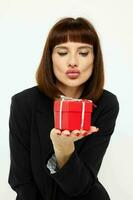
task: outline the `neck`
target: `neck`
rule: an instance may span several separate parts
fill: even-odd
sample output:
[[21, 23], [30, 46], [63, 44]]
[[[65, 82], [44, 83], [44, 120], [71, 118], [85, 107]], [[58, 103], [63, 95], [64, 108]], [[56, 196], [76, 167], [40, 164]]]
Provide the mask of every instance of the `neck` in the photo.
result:
[[83, 90], [83, 86], [79, 86], [81, 87], [58, 87], [61, 92], [63, 92], [64, 95], [68, 97], [74, 98], [78, 98], [76, 99], [80, 98], [81, 95]]

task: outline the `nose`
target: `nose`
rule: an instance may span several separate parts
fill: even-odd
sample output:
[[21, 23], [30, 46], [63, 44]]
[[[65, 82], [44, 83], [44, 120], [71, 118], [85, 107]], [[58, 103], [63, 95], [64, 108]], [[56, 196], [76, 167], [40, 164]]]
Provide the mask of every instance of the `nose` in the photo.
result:
[[77, 64], [69, 64], [68, 66], [74, 68], [72, 67], [77, 67]]
[[78, 62], [76, 57], [77, 56], [74, 55], [70, 56], [70, 57], [68, 61], [68, 66], [71, 67], [75, 67], [79, 64], [76, 62]]

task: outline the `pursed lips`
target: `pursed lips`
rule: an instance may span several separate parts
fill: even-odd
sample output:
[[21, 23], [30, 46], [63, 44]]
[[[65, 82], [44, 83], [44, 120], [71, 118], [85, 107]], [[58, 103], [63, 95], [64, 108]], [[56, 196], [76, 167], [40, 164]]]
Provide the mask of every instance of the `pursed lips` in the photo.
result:
[[78, 78], [79, 74], [80, 76], [80, 71], [76, 69], [77, 70], [74, 69], [70, 69], [66, 71], [66, 73], [67, 77], [73, 79]]

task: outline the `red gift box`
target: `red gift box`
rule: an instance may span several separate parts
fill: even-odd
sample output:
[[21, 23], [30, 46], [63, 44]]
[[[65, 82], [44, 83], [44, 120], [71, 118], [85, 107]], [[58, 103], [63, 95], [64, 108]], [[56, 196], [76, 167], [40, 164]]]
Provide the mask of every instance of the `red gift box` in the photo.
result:
[[83, 99], [76, 99], [64, 97], [62, 98], [54, 101], [54, 121], [55, 127], [56, 129], [65, 130], [71, 130], [69, 131], [76, 130], [87, 130], [87, 132], [90, 128], [91, 122], [91, 116], [93, 105], [92, 101], [91, 100]]

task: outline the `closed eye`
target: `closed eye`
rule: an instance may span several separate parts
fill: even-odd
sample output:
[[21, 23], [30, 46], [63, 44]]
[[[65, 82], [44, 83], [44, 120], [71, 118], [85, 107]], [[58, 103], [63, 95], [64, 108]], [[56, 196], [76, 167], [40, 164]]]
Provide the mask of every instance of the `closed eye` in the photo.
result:
[[[79, 54], [83, 56], [87, 56], [89, 52], [85, 52], [85, 53], [80, 52]], [[60, 56], [64, 56], [68, 53], [62, 53], [58, 52], [58, 53]]]
[[87, 56], [88, 54], [88, 52], [84, 53], [79, 53], [83, 56]]
[[62, 56], [66, 55], [68, 53], [62, 53], [58, 52], [59, 55]]

